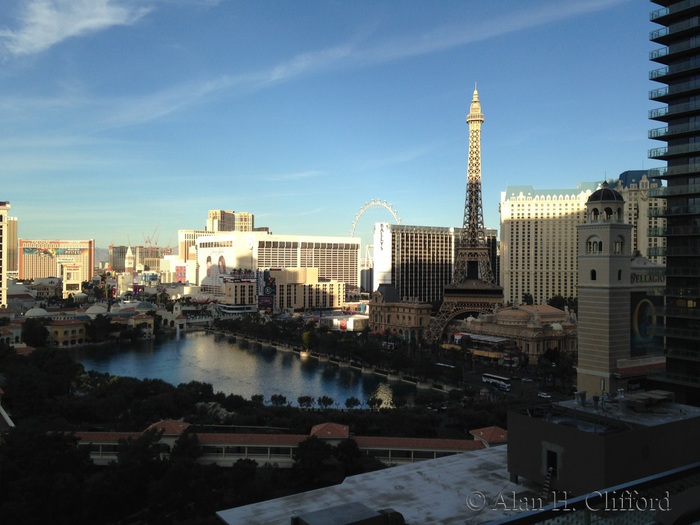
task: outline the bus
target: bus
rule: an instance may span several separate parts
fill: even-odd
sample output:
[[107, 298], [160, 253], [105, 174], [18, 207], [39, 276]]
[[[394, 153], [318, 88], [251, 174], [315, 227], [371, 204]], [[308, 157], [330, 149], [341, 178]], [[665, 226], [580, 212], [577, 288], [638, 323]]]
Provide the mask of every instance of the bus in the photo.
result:
[[482, 382], [495, 385], [502, 390], [506, 391], [510, 391], [511, 387], [511, 382], [510, 378], [488, 373], [484, 373], [482, 376]]

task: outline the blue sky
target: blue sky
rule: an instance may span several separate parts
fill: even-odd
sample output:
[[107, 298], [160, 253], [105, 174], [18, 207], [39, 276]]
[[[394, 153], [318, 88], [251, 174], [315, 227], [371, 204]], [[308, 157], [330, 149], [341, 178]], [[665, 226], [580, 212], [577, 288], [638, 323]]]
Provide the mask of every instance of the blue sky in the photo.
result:
[[[486, 120], [482, 129], [482, 183], [485, 226], [498, 228], [500, 192], [510, 185], [531, 185], [542, 189], [575, 187], [580, 181], [601, 181], [629, 169], [645, 169], [659, 164], [647, 159], [648, 129], [659, 126], [648, 120], [648, 91], [656, 86], [649, 79], [649, 32], [657, 27], [647, 19], [655, 4], [640, 0], [421, 0], [236, 1], [232, 0], [4, 0], [0, 16], [0, 200], [10, 200], [21, 238], [96, 239], [98, 248], [113, 244], [140, 244], [155, 231], [159, 245], [176, 244], [178, 229], [203, 228], [209, 208], [254, 212], [257, 226], [268, 226], [275, 234], [348, 235], [356, 214], [371, 198], [390, 202], [405, 225], [461, 226], [465, 199], [468, 129], [465, 119], [476, 82]], [[373, 207], [359, 218], [356, 234], [365, 236], [374, 221], [394, 220], [385, 209]]]

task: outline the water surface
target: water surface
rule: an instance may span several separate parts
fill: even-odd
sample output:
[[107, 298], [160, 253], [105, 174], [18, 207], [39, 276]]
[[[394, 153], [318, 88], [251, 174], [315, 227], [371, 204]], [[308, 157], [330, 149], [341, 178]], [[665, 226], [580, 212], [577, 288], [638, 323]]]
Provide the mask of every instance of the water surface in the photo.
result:
[[247, 397], [262, 393], [267, 403], [273, 394], [283, 395], [295, 406], [299, 396], [331, 397], [337, 407], [344, 407], [346, 398], [356, 397], [363, 403], [372, 396], [381, 398], [387, 407], [397, 398], [412, 400], [417, 390], [410, 384], [389, 382], [379, 376], [364, 374], [355, 369], [341, 368], [333, 363], [323, 363], [314, 358], [301, 358], [299, 354], [252, 344], [248, 345], [231, 342], [228, 338], [203, 332], [196, 332], [158, 342], [146, 341], [131, 345], [103, 346], [75, 349], [75, 357], [85, 368], [118, 376], [161, 379], [174, 385], [195, 381], [211, 383], [215, 391]]

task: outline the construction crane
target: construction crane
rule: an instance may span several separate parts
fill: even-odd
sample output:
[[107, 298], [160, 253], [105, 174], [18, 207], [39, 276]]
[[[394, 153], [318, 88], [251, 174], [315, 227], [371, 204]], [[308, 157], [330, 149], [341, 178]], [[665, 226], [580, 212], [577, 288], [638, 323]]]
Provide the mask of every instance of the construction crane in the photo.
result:
[[157, 239], [156, 234], [159, 227], [159, 223], [158, 223], [150, 237], [146, 237], [142, 232], [144, 239], [144, 245], [147, 251], [147, 257], [152, 258], [152, 250], [154, 243], [157, 247]]

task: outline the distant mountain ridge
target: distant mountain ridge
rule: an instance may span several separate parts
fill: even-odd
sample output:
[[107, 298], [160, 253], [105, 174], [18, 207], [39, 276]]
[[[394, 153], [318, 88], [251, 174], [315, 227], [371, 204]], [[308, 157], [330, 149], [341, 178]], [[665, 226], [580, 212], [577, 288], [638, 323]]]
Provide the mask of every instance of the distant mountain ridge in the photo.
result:
[[96, 246], [95, 251], [95, 260], [96, 264], [100, 262], [108, 262], [109, 258], [109, 249], [103, 248], [97, 248]]

